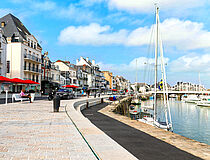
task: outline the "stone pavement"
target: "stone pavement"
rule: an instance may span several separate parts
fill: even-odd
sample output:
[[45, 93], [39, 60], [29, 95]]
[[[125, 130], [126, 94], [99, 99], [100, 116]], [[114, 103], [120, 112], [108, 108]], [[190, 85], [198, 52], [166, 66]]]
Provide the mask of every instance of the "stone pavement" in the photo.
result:
[[0, 159], [18, 159], [22, 160], [27, 159], [53, 159], [92, 160], [96, 159], [95, 157], [74, 126], [64, 111], [64, 107], [60, 107], [61, 112], [57, 113], [52, 112], [52, 101], [46, 101], [42, 100], [40, 101], [36, 101], [31, 104], [27, 101], [22, 103], [17, 103], [5, 105], [0, 105]]

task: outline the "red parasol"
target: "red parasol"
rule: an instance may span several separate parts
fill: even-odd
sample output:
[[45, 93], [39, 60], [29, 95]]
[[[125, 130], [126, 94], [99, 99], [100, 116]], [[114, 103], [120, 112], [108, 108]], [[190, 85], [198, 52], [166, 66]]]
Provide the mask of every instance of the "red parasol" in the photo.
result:
[[78, 86], [72, 85], [66, 85], [61, 87], [70, 88], [78, 88]]
[[112, 89], [112, 91], [117, 91], [117, 89]]

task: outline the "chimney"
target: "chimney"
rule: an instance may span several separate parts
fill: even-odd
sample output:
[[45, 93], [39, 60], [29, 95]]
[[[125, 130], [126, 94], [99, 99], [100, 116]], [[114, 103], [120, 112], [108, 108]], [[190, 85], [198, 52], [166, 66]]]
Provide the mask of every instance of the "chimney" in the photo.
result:
[[95, 60], [92, 60], [92, 64], [95, 65]]
[[4, 28], [5, 26], [5, 22], [1, 22], [1, 27]]
[[65, 61], [66, 64], [70, 65], [70, 61]]
[[89, 61], [89, 57], [86, 57], [86, 61], [88, 62]]
[[85, 72], [86, 68], [86, 65], [83, 65], [83, 69]]
[[78, 65], [79, 61], [79, 59], [76, 59], [76, 65]]
[[11, 39], [13, 39], [11, 37], [7, 37], [7, 42], [8, 44], [11, 43]]

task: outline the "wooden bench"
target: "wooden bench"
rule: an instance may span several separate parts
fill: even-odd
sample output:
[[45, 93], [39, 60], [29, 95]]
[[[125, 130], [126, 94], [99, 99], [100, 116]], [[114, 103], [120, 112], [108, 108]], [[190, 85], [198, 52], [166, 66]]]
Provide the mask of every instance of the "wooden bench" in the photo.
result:
[[[21, 94], [13, 94], [12, 97], [12, 103], [15, 101], [13, 100], [17, 101], [21, 101], [22, 102], [24, 100], [29, 100], [29, 98], [23, 98], [19, 95]], [[31, 93], [31, 100], [33, 103], [35, 95], [34, 93]]]

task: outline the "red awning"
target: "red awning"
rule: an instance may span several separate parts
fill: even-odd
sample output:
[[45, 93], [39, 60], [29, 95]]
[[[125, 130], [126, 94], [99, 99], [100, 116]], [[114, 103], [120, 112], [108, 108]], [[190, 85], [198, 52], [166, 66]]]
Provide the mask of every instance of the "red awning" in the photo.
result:
[[112, 89], [112, 91], [117, 91], [117, 89]]
[[78, 86], [72, 85], [66, 85], [61, 87], [68, 88], [78, 88]]
[[25, 80], [24, 83], [27, 84], [40, 84], [40, 83], [30, 80]]
[[0, 76], [0, 82], [12, 82], [9, 80], [12, 80], [3, 76]]
[[14, 78], [9, 80], [11, 81], [9, 82], [16, 83], [26, 84], [24, 80], [18, 78]]

